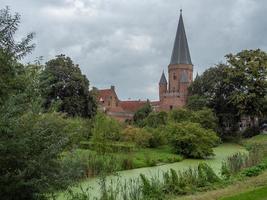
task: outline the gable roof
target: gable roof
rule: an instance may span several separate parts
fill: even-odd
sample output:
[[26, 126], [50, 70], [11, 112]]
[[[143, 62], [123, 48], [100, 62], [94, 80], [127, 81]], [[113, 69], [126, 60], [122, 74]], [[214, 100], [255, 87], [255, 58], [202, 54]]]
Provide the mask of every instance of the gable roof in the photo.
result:
[[189, 49], [187, 41], [187, 39], [184, 26], [182, 14], [182, 10], [180, 10], [180, 16], [177, 30], [175, 40], [171, 58], [170, 64], [190, 64], [192, 65]]
[[115, 95], [117, 99], [117, 95], [116, 92], [112, 89], [100, 89], [102, 90], [98, 90], [98, 101], [101, 101], [101, 99], [104, 100], [108, 98], [113, 95]]

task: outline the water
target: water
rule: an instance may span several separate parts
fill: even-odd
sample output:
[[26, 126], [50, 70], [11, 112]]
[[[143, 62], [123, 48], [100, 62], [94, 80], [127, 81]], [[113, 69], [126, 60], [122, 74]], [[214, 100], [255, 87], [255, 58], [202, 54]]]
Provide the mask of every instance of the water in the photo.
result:
[[[242, 146], [235, 144], [222, 144], [214, 149], [215, 156], [213, 158], [204, 160], [202, 159], [186, 159], [180, 162], [158, 166], [153, 167], [149, 167], [136, 169], [121, 171], [116, 175], [111, 175], [107, 177], [107, 182], [120, 180], [120, 183], [131, 179], [135, 179], [139, 177], [141, 173], [149, 177], [155, 176], [159, 176], [163, 173], [171, 169], [177, 170], [184, 170], [190, 167], [195, 167], [201, 162], [205, 162], [214, 169], [215, 172], [219, 175], [221, 167], [222, 162], [229, 156], [234, 154], [238, 152], [247, 152]], [[97, 197], [99, 193], [99, 178], [90, 178], [80, 183], [78, 187], [73, 187], [73, 190], [80, 190], [79, 187], [86, 188], [90, 187], [94, 197]], [[58, 198], [58, 200], [62, 200], [65, 199], [63, 193], [61, 193]]]

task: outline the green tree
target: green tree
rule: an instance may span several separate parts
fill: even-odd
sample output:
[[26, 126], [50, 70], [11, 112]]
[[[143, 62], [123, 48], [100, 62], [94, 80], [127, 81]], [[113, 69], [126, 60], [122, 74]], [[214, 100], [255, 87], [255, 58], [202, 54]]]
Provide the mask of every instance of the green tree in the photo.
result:
[[226, 56], [227, 61], [226, 64], [219, 64], [207, 70], [199, 77], [195, 80], [190, 88], [190, 95], [197, 95], [207, 100], [207, 106], [213, 109], [218, 119], [222, 136], [224, 137], [230, 134], [230, 136], [234, 136], [238, 129], [238, 123], [242, 115], [249, 115], [252, 119], [255, 117], [262, 117], [265, 111], [264, 104], [264, 99], [267, 93], [266, 76], [267, 78], [267, 54], [258, 49], [256, 50], [245, 50], [234, 55], [230, 54]]
[[172, 123], [168, 125], [167, 130], [171, 135], [172, 139], [171, 138], [171, 143], [176, 153], [192, 158], [206, 158], [206, 157], [214, 155], [213, 150], [212, 148], [218, 144], [219, 143], [219, 139], [215, 132], [209, 129], [204, 129], [201, 125], [197, 123], [187, 122], [184, 122], [180, 123]]
[[189, 96], [188, 99], [186, 106], [189, 109], [195, 111], [200, 110], [206, 107], [207, 107], [207, 101], [206, 97], [198, 95], [191, 95], [193, 96]]
[[160, 112], [151, 112], [147, 117], [144, 122], [146, 126], [153, 128], [156, 128], [163, 125], [166, 125], [168, 120], [168, 114], [166, 112], [162, 111]]
[[231, 54], [226, 56], [229, 66], [227, 70], [228, 74], [227, 82], [232, 85], [233, 89], [230, 97], [230, 101], [236, 106], [238, 110], [240, 115], [246, 115], [251, 117], [253, 123], [255, 117], [262, 117], [264, 112], [264, 100], [267, 93], [267, 53], [258, 49], [256, 50], [245, 50], [235, 55]]
[[217, 131], [218, 125], [218, 120], [217, 118], [211, 109], [205, 108], [204, 109], [196, 111], [192, 113], [192, 116], [190, 121], [193, 122], [201, 124], [202, 127], [206, 129], [213, 129], [211, 130]]
[[192, 112], [189, 110], [182, 108], [174, 110], [173, 109], [170, 113], [169, 111], [169, 119], [172, 121], [177, 123], [186, 121], [190, 121], [192, 116]]
[[[214, 111], [218, 119], [219, 129], [222, 137], [228, 137], [228, 135], [232, 135], [236, 132], [237, 128], [237, 124], [240, 120], [240, 116], [236, 107], [230, 99], [231, 94], [233, 90], [233, 86], [227, 82], [228, 74], [227, 70], [228, 66], [224, 64], [219, 64], [214, 67], [208, 69], [195, 81], [193, 83], [190, 88], [190, 94], [196, 96], [196, 94], [199, 98], [206, 99], [206, 105]], [[195, 85], [198, 85], [196, 90]]]
[[152, 108], [149, 102], [147, 102], [144, 106], [135, 112], [133, 118], [134, 124], [135, 124], [141, 127], [145, 126], [145, 121], [144, 121], [148, 115], [152, 112]]
[[80, 68], [74, 64], [72, 60], [64, 55], [60, 55], [53, 59], [47, 62], [44, 70], [42, 74], [41, 79], [42, 95], [45, 100], [44, 106], [47, 110], [56, 103], [59, 102], [59, 111], [64, 112], [71, 116], [79, 116], [92, 118], [95, 114], [97, 110], [97, 106], [95, 98], [89, 91], [89, 82], [85, 75], [82, 75]]
[[23, 73], [23, 66], [17, 62], [22, 58], [33, 50], [35, 44], [31, 44], [34, 34], [32, 33], [28, 34], [28, 35], [18, 43], [15, 39], [15, 34], [18, 29], [20, 22], [20, 16], [17, 12], [14, 16], [10, 13], [10, 9], [8, 7], [0, 10], [0, 106], [4, 100], [8, 98], [9, 95], [14, 94], [21, 90], [24, 82], [20, 82], [16, 77], [22, 73]]

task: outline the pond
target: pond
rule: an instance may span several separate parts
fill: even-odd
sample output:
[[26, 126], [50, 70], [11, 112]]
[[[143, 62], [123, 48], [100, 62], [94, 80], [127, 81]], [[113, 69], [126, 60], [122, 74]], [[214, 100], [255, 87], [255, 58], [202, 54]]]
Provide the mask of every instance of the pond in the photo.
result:
[[[107, 177], [107, 182], [114, 181], [116, 182], [118, 179], [122, 182], [129, 180], [138, 178], [141, 173], [149, 177], [155, 176], [159, 176], [163, 172], [165, 172], [171, 169], [177, 170], [184, 170], [190, 167], [196, 167], [200, 162], [205, 162], [214, 169], [214, 171], [218, 174], [220, 173], [221, 165], [224, 160], [229, 156], [234, 154], [238, 152], [247, 152], [242, 146], [235, 144], [222, 144], [214, 149], [215, 156], [213, 158], [204, 160], [202, 159], [186, 159], [180, 162], [158, 166], [121, 171], [116, 174], [118, 175], [111, 175]], [[80, 190], [80, 187], [85, 188], [90, 188], [92, 192], [92, 197], [97, 197], [99, 193], [99, 178], [90, 178], [80, 183], [78, 187], [73, 187], [72, 190]], [[58, 198], [58, 200], [64, 200], [65, 198], [63, 193], [61, 193]]]

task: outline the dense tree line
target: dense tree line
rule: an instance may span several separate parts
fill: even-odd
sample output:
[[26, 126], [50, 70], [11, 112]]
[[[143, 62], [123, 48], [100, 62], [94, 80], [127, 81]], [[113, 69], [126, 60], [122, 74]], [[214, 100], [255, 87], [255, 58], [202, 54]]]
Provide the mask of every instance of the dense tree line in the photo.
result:
[[261, 119], [265, 117], [267, 112], [266, 108], [267, 98], [267, 54], [258, 49], [256, 50], [245, 50], [234, 55], [232, 54], [226, 55], [227, 62], [224, 64], [219, 64], [206, 70], [201, 76], [197, 76], [190, 88], [191, 97], [189, 99], [187, 106], [191, 109], [197, 110], [206, 107], [213, 109], [219, 120], [219, 126], [222, 137], [235, 136], [238, 134], [239, 123], [242, 116], [248, 116], [251, 118], [252, 126], [256, 117]]
[[64, 163], [61, 157], [62, 152], [75, 140], [78, 129], [80, 135], [83, 127], [80, 122], [66, 118], [65, 113], [70, 116], [79, 116], [89, 118], [93, 117], [96, 112], [96, 106], [95, 99], [89, 91], [89, 82], [85, 76], [81, 74], [79, 67], [73, 64], [70, 58], [61, 55], [47, 62], [45, 66], [41, 66], [39, 63], [23, 65], [20, 60], [30, 53], [34, 48], [32, 41], [34, 34], [30, 33], [22, 41], [18, 42], [15, 39], [15, 34], [18, 29], [20, 22], [20, 14], [11, 15], [9, 8], [0, 9], [0, 189], [0, 198], [16, 200], [46, 199], [48, 194], [64, 188], [79, 176], [77, 171], [74, 173], [68, 163]]

